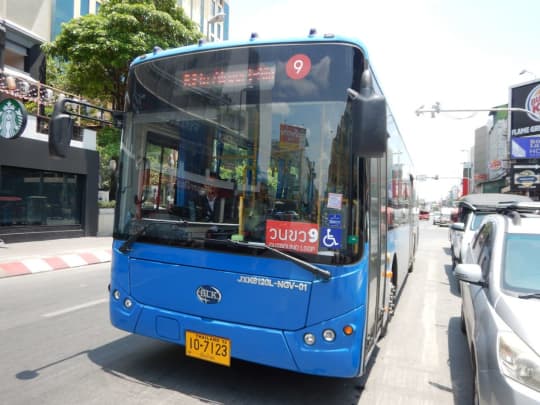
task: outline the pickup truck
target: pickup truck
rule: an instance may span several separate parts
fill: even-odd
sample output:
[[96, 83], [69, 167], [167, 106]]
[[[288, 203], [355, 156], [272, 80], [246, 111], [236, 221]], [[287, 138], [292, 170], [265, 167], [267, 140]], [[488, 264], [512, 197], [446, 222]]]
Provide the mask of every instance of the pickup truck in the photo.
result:
[[513, 202], [533, 201], [528, 196], [500, 193], [477, 193], [464, 196], [457, 200], [456, 204], [458, 208], [457, 221], [451, 224], [449, 228], [449, 238], [451, 247], [452, 267], [453, 269], [458, 263], [462, 263], [462, 259], [465, 255], [467, 247], [471, 242], [475, 233], [485, 216], [496, 212], [497, 207], [503, 204], [509, 204]]

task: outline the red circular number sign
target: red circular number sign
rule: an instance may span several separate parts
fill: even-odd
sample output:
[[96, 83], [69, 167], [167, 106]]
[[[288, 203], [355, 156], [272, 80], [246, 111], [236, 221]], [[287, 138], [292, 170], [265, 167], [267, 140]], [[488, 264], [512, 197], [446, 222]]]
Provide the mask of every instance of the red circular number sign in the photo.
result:
[[286, 66], [286, 72], [288, 77], [294, 80], [302, 79], [308, 75], [311, 69], [311, 60], [307, 55], [303, 54], [296, 54], [289, 59]]

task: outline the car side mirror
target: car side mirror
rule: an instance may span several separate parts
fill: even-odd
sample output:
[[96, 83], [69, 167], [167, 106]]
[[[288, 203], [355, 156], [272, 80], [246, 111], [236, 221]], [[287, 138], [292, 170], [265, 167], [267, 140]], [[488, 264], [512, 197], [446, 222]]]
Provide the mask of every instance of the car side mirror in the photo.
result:
[[484, 278], [482, 274], [482, 270], [479, 264], [458, 264], [455, 269], [454, 275], [458, 280], [481, 286], [487, 286], [487, 283]]
[[460, 231], [464, 231], [465, 227], [465, 224], [461, 222], [456, 222], [450, 225], [452, 230]]

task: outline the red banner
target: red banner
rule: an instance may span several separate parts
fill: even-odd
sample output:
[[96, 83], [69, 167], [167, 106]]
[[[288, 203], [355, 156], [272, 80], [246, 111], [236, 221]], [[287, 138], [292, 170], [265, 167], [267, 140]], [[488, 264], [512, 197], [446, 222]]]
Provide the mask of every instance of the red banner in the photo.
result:
[[266, 224], [266, 242], [269, 246], [282, 249], [314, 254], [318, 253], [319, 239], [319, 229], [317, 224], [299, 222], [295, 222], [268, 220]]

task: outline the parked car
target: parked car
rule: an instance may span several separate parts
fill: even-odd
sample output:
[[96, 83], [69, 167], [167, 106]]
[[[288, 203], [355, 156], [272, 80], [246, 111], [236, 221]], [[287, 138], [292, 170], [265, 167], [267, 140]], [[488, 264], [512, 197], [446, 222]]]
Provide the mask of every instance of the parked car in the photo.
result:
[[441, 215], [440, 212], [433, 212], [432, 215], [432, 221], [433, 225], [437, 225], [439, 224]]
[[452, 212], [453, 211], [452, 207], [442, 207], [441, 209], [441, 213], [438, 225], [441, 226], [449, 226], [451, 222], [451, 218]]
[[495, 405], [540, 404], [540, 323], [537, 318], [540, 311], [540, 202], [521, 202], [510, 206], [502, 213], [486, 216], [468, 249], [463, 263], [456, 266], [455, 275], [460, 282], [462, 299], [461, 324], [469, 346], [474, 377], [474, 403]]
[[458, 199], [456, 203], [457, 207], [457, 222], [452, 223], [449, 228], [449, 237], [451, 248], [452, 265], [454, 268], [457, 263], [461, 263], [468, 245], [471, 241], [475, 232], [486, 215], [495, 212], [499, 204], [509, 204], [513, 202], [528, 201], [533, 201], [529, 197], [518, 195], [498, 193], [483, 193], [481, 194], [469, 194]]
[[419, 216], [419, 220], [428, 220], [430, 219], [430, 215], [429, 211], [421, 210], [420, 209]]

